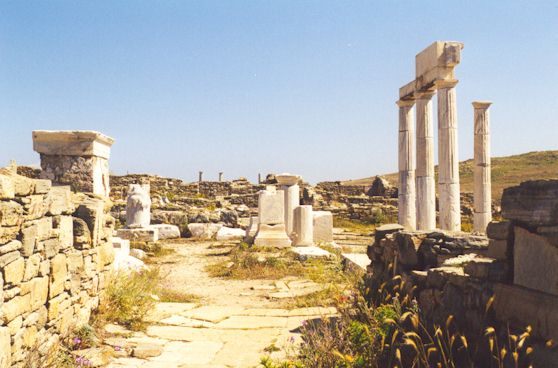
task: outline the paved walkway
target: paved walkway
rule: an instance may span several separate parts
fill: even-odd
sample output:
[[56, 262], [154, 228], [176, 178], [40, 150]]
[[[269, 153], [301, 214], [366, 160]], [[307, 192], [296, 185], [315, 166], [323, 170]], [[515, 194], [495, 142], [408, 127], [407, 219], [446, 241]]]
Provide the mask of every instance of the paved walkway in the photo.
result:
[[316, 290], [316, 283], [290, 278], [278, 281], [266, 280], [227, 280], [212, 278], [203, 270], [206, 264], [222, 260], [224, 256], [223, 247], [228, 244], [212, 242], [171, 243], [177, 252], [160, 260], [162, 272], [168, 272], [167, 280], [170, 288], [201, 295], [201, 303], [159, 303], [156, 309], [148, 318], [149, 325], [145, 332], [131, 333], [117, 326], [109, 325], [106, 329], [113, 337], [106, 339], [107, 344], [115, 346], [118, 355], [109, 366], [113, 368], [132, 367], [167, 368], [171, 367], [190, 368], [256, 367], [263, 356], [281, 357], [285, 348], [292, 349], [300, 340], [299, 327], [307, 320], [334, 314], [335, 308], [302, 308], [289, 310], [277, 307], [284, 296], [308, 293]]

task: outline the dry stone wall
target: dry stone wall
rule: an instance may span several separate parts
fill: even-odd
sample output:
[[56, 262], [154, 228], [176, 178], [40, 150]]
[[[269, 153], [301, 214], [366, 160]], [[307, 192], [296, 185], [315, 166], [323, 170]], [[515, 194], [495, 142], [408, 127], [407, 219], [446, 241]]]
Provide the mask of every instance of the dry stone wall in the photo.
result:
[[88, 322], [91, 312], [99, 305], [99, 294], [107, 282], [114, 257], [111, 235], [114, 227], [114, 220], [109, 214], [110, 203], [100, 197], [72, 192], [68, 186], [53, 187], [50, 180], [31, 179], [6, 169], [0, 170], [0, 368], [32, 366], [38, 366], [41, 357], [48, 353], [50, 347], [73, 328]]
[[[435, 322], [442, 324], [449, 315], [453, 315], [464, 330], [475, 335], [485, 324], [508, 324], [514, 328], [521, 329], [528, 325], [533, 326], [533, 335], [546, 339], [558, 340], [558, 179], [526, 182], [505, 190], [502, 199], [502, 212], [506, 220], [490, 222], [487, 228], [487, 238], [464, 233], [438, 232], [415, 232], [403, 231], [400, 225], [387, 225], [377, 229], [375, 241], [367, 251], [372, 263], [368, 266], [367, 285], [373, 294], [384, 282], [389, 283], [396, 274], [405, 281], [406, 291], [413, 293], [423, 314]], [[486, 306], [491, 297], [494, 301], [487, 314]]]

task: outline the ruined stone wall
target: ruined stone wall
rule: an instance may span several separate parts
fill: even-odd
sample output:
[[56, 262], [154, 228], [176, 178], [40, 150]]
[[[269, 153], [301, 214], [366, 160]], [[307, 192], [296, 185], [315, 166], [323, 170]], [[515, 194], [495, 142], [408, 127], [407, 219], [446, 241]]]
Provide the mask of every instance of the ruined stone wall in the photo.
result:
[[[488, 238], [464, 233], [430, 232], [404, 232], [399, 225], [388, 225], [377, 229], [375, 243], [367, 249], [371, 263], [368, 268], [367, 283], [370, 290], [375, 291], [385, 282], [389, 283], [395, 275], [402, 276], [408, 292], [412, 289], [421, 311], [428, 318], [441, 325], [449, 315], [453, 315], [464, 330], [474, 334], [488, 324], [509, 325], [513, 328], [522, 329], [529, 325], [533, 327], [533, 336], [549, 339], [558, 339], [558, 180], [524, 182], [519, 186], [505, 189], [502, 199], [502, 213], [506, 220], [490, 222], [487, 229]], [[493, 305], [487, 313], [486, 304], [493, 297]]]
[[23, 367], [30, 362], [36, 364], [62, 336], [77, 326], [88, 322], [91, 312], [99, 303], [99, 294], [107, 282], [114, 256], [111, 236], [115, 221], [108, 213], [110, 204], [98, 197], [72, 192], [68, 186], [52, 187], [50, 180], [30, 179], [0, 168], [0, 367]]

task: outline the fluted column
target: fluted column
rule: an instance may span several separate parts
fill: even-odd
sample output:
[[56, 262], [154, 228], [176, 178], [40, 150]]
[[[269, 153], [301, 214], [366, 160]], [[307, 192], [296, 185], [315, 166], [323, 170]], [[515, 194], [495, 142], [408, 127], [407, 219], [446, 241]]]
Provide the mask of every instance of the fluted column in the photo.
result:
[[398, 214], [399, 224], [408, 230], [416, 230], [416, 213], [415, 168], [415, 151], [414, 147], [415, 141], [415, 134], [413, 124], [412, 108], [414, 104], [414, 100], [400, 100], [396, 103], [399, 107], [399, 133], [398, 137], [399, 177], [398, 206]]
[[416, 92], [416, 194], [417, 230], [432, 230], [436, 228], [435, 184], [434, 167], [434, 142], [432, 108], [432, 97], [436, 93], [432, 91]]
[[474, 232], [485, 233], [488, 223], [492, 220], [491, 193], [491, 174], [490, 123], [489, 108], [492, 102], [476, 101], [472, 103], [474, 108], [474, 206]]
[[439, 181], [439, 196], [440, 228], [444, 230], [457, 231], [461, 230], [460, 190], [459, 169], [457, 125], [456, 85], [457, 80], [451, 81], [440, 81], [436, 82], [438, 101], [438, 127]]

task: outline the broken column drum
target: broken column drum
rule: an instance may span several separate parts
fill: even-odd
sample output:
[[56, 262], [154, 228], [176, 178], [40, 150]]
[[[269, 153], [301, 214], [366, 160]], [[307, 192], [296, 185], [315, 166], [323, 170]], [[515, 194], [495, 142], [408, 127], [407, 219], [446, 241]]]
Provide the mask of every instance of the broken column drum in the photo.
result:
[[284, 202], [285, 204], [284, 191], [278, 190], [273, 186], [270, 186], [265, 190], [260, 191], [258, 201], [258, 232], [255, 238], [254, 245], [265, 247], [275, 247], [280, 248], [291, 246], [291, 241], [287, 235], [285, 227]]
[[491, 179], [490, 134], [490, 122], [489, 109], [491, 102], [478, 101], [473, 102], [474, 112], [474, 210], [474, 231], [485, 234], [488, 223], [492, 220]]

